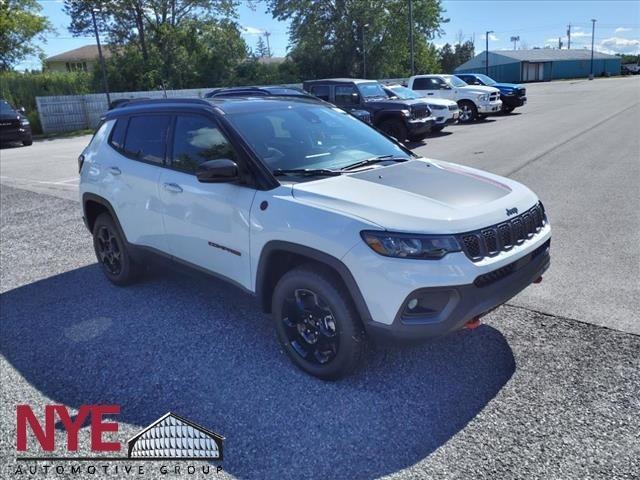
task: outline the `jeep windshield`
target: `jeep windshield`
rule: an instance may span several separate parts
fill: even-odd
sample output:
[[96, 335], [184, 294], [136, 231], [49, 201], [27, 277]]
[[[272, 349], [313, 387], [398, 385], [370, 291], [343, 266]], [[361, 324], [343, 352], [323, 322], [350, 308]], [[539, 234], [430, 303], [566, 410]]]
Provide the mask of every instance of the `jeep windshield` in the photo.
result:
[[225, 116], [271, 171], [281, 173], [304, 173], [307, 177], [312, 170], [320, 176], [328, 170], [337, 171], [366, 160], [377, 159], [385, 159], [389, 162], [414, 158], [414, 155], [372, 128], [338, 108], [315, 104], [282, 101], [272, 103], [269, 107], [248, 111], [230, 113]]
[[361, 95], [366, 99], [383, 98], [388, 98], [382, 86], [377, 82], [364, 82], [356, 84]]

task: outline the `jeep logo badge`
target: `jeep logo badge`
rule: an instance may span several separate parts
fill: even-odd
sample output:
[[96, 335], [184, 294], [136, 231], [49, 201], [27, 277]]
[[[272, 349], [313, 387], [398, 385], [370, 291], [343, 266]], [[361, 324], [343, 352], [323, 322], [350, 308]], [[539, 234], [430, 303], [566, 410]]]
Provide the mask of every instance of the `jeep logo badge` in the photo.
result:
[[518, 209], [514, 207], [515, 208], [507, 209], [506, 208], [506, 212], [507, 216], [510, 216], [518, 213]]

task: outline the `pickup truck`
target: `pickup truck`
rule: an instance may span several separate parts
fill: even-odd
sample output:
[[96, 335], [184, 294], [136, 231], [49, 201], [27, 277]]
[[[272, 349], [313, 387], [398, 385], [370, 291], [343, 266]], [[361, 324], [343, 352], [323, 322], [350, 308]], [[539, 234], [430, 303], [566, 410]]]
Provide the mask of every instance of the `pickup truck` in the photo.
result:
[[516, 108], [525, 105], [527, 101], [526, 90], [522, 85], [509, 83], [499, 83], [484, 74], [474, 73], [467, 73], [463, 74], [456, 74], [456, 76], [468, 84], [474, 86], [487, 86], [497, 88], [500, 92], [500, 98], [502, 102], [502, 111], [505, 113], [510, 113]]
[[431, 128], [432, 133], [443, 131], [446, 125], [453, 124], [458, 121], [459, 111], [457, 103], [451, 100], [423, 96], [408, 88], [398, 84], [385, 84], [384, 88], [391, 99], [419, 99], [425, 102], [431, 110], [435, 118], [435, 124]]
[[354, 109], [360, 109], [368, 111], [372, 117], [372, 124], [381, 131], [401, 142], [408, 140], [413, 141], [419, 141], [426, 137], [430, 132], [435, 120], [428, 106], [420, 100], [391, 100], [378, 81], [344, 78], [332, 79], [312, 80], [303, 82], [303, 89], [319, 98], [335, 105], [349, 112]]
[[460, 122], [465, 123], [473, 121], [501, 111], [502, 103], [499, 90], [497, 88], [482, 86], [471, 86], [454, 75], [435, 74], [417, 75], [409, 78], [407, 87], [423, 95], [453, 100], [457, 102], [460, 109]]

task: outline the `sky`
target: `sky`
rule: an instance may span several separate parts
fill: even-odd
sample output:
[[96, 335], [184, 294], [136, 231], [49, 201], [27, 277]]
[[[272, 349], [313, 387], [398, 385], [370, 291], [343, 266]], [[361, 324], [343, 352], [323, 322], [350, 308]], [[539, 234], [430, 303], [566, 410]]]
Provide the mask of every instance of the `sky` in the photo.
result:
[[[566, 28], [571, 23], [571, 48], [591, 48], [591, 18], [596, 19], [595, 49], [607, 53], [621, 53], [640, 54], [640, 0], [605, 0], [595, 1], [573, 0], [493, 0], [444, 0], [445, 17], [451, 20], [442, 26], [444, 34], [432, 41], [438, 47], [446, 43], [456, 43], [461, 31], [464, 40], [474, 40], [477, 54], [485, 50], [485, 31], [494, 31], [489, 37], [489, 50], [512, 49], [511, 36], [520, 36], [518, 47], [558, 47], [558, 36], [563, 43], [563, 48], [567, 47]], [[288, 40], [288, 24], [274, 20], [266, 11], [265, 3], [259, 3], [253, 11], [243, 1], [238, 12], [238, 23], [242, 26], [244, 38], [249, 46], [254, 48], [259, 37], [266, 32], [270, 33], [269, 39], [272, 55], [283, 56], [287, 54]], [[43, 8], [42, 13], [49, 18], [56, 32], [47, 36], [46, 43], [40, 43], [47, 57], [94, 42], [94, 37], [74, 38], [67, 30], [69, 19], [64, 13], [62, 0], [38, 0]], [[29, 58], [17, 66], [18, 69], [39, 69], [41, 64], [37, 58]]]

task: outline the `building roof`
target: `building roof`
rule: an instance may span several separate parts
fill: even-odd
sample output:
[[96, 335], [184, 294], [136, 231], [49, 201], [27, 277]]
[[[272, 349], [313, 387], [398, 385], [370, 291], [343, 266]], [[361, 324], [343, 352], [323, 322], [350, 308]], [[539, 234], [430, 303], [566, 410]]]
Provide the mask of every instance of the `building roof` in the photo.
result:
[[[97, 60], [99, 57], [97, 45], [93, 44], [91, 45], [87, 45], [71, 50], [46, 58], [45, 62], [51, 62], [55, 61], [59, 62], [80, 61], [86, 61]], [[109, 58], [111, 55], [111, 50], [109, 45], [102, 45], [102, 51], [105, 58]]]
[[[493, 50], [492, 53], [520, 61], [540, 62], [564, 60], [586, 60], [591, 58], [591, 49], [575, 49], [571, 50], [563, 49], [548, 49], [508, 50]], [[612, 59], [618, 57], [600, 52], [594, 51], [594, 59]], [[484, 55], [483, 51], [480, 55]]]

